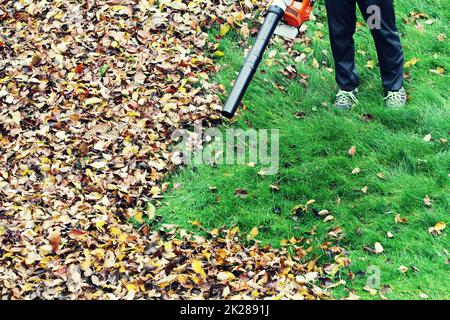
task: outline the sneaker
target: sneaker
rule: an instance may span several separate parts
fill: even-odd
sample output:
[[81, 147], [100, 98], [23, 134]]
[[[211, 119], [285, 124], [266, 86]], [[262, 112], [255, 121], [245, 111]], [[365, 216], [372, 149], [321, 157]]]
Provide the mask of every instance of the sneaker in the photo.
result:
[[356, 97], [357, 92], [358, 94], [358, 90], [357, 88], [351, 91], [339, 90], [337, 94], [334, 102], [334, 106], [336, 109], [343, 110], [348, 110], [358, 103], [358, 99]]
[[398, 109], [404, 107], [406, 103], [406, 92], [404, 88], [403, 87], [396, 91], [387, 91], [385, 98], [384, 97], [385, 102], [385, 106], [389, 108], [393, 108]]

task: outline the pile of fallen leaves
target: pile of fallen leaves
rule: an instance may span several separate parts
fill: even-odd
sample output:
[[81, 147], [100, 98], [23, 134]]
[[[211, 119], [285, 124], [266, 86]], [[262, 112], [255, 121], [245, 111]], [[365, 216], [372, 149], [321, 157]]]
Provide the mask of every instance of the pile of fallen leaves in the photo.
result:
[[324, 273], [313, 261], [302, 261], [303, 256], [292, 257], [285, 252], [256, 246], [246, 247], [236, 240], [236, 231], [216, 232], [205, 238], [177, 232], [152, 231], [146, 226], [137, 231], [127, 221], [144, 213], [144, 199], [159, 197], [165, 188], [160, 180], [175, 167], [170, 160], [171, 132], [197, 120], [208, 124], [218, 119], [219, 100], [216, 93], [224, 89], [210, 82], [210, 74], [218, 69], [213, 60], [217, 48], [208, 41], [207, 30], [215, 23], [221, 24], [224, 33], [232, 26], [248, 37], [249, 30], [246, 21], [257, 9], [253, 1], [169, 1], [137, 0], [110, 1], [23, 0], [3, 1], [0, 9], [0, 298], [226, 298], [260, 298], [269, 297], [292, 298], [320, 298], [325, 295], [313, 282]]

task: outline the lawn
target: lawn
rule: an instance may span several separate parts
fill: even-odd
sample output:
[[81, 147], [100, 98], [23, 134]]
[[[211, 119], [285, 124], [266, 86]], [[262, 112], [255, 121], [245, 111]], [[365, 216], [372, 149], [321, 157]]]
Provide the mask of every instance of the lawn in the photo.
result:
[[[335, 275], [346, 282], [332, 291], [336, 298], [347, 297], [352, 289], [363, 298], [380, 298], [379, 293], [372, 295], [363, 289], [366, 283], [368, 266], [377, 266], [380, 270], [382, 294], [391, 299], [450, 299], [448, 236], [447, 228], [437, 235], [429, 234], [429, 228], [440, 222], [449, 223], [450, 203], [450, 157], [448, 140], [450, 132], [450, 104], [448, 98], [450, 63], [450, 49], [447, 37], [450, 13], [444, 0], [398, 0], [396, 4], [398, 22], [407, 63], [405, 86], [409, 95], [407, 107], [402, 110], [388, 110], [383, 107], [382, 92], [373, 41], [365, 25], [359, 24], [355, 35], [358, 71], [362, 80], [358, 105], [348, 113], [337, 113], [332, 108], [331, 103], [336, 89], [324, 7], [320, 1], [315, 10], [317, 21], [309, 23], [307, 33], [311, 40], [310, 44], [295, 43], [294, 49], [307, 56], [304, 61], [286, 53], [281, 38], [271, 45], [262, 64], [243, 101], [247, 108], [232, 123], [224, 123], [221, 128], [275, 128], [280, 130], [280, 168], [277, 175], [258, 176], [261, 166], [229, 165], [188, 167], [179, 170], [168, 179], [180, 187], [167, 192], [158, 210], [165, 223], [176, 223], [196, 232], [202, 232], [190, 221], [198, 221], [207, 229], [223, 226], [238, 226], [245, 235], [255, 226], [260, 230], [256, 240], [278, 247], [285, 238], [309, 238], [314, 248], [311, 254], [323, 255], [318, 245], [329, 239], [328, 230], [340, 226], [339, 245], [347, 249], [352, 264]], [[211, 30], [210, 40], [219, 44], [224, 56], [216, 59], [222, 68], [213, 81], [224, 85], [228, 91], [243, 60], [243, 39], [232, 30], [224, 38], [217, 38], [218, 30]], [[308, 211], [294, 218], [291, 209], [312, 199], [316, 200]], [[313, 213], [325, 209], [329, 210], [335, 219], [327, 222]], [[287, 66], [294, 66], [298, 75], [291, 80], [282, 73]], [[236, 189], [246, 189], [250, 195], [244, 199], [233, 196]], [[385, 250], [378, 254], [371, 252], [377, 241]], [[351, 146], [357, 147], [355, 155], [349, 156], [348, 151]], [[270, 185], [278, 185], [279, 192], [272, 192]], [[301, 82], [301, 73], [307, 84]], [[357, 167], [360, 173], [351, 173]]]

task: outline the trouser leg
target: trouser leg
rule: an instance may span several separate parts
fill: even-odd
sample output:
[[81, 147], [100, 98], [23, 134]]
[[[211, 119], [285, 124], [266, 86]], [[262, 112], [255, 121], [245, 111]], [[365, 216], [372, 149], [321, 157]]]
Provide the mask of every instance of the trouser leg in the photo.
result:
[[327, 0], [325, 1], [327, 12], [331, 46], [335, 64], [336, 80], [340, 89], [349, 91], [354, 89], [359, 85], [359, 80], [356, 71], [354, 59], [355, 57], [354, 43], [353, 36], [355, 32], [356, 22], [356, 0]]
[[[371, 30], [375, 42], [379, 63], [383, 86], [386, 91], [395, 91], [399, 89], [403, 86], [403, 68], [404, 60], [402, 47], [396, 26], [393, 0], [357, 0], [360, 9]], [[336, 0], [333, 2], [342, 2]]]

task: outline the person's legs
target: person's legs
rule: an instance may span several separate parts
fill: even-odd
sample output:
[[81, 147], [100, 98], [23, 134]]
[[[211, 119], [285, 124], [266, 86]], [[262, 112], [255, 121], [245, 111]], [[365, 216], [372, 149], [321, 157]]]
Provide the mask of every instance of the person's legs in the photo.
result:
[[404, 64], [403, 52], [396, 26], [395, 19], [395, 14], [393, 4], [393, 0], [357, 0], [359, 6], [364, 18], [368, 23], [375, 42], [379, 63], [383, 86], [386, 92], [391, 91], [397, 91], [401, 89], [403, 85], [403, 62]]
[[338, 85], [341, 90], [350, 91], [354, 90], [359, 85], [359, 80], [356, 72], [354, 58], [355, 54], [354, 49], [354, 42], [353, 37], [356, 25], [356, 0], [327, 0], [325, 1], [327, 12], [329, 29], [331, 46], [335, 64], [336, 74], [336, 80]]

